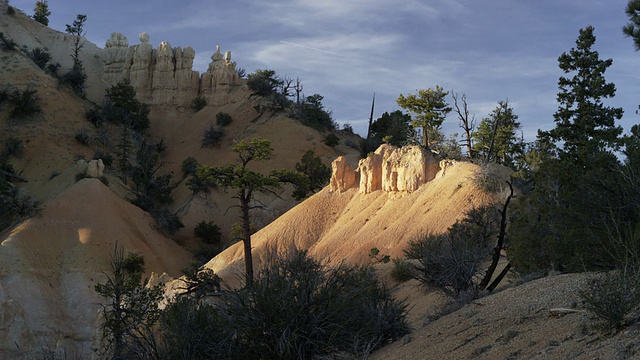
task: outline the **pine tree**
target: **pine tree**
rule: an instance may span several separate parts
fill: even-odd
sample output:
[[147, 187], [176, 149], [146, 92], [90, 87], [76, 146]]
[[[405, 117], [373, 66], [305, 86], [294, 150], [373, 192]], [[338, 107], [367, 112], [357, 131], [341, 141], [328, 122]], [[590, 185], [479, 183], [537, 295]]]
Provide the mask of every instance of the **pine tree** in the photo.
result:
[[513, 112], [513, 108], [509, 106], [508, 101], [499, 101], [497, 107], [490, 113], [489, 117], [483, 119], [476, 130], [472, 135], [475, 141], [473, 148], [475, 153], [487, 162], [492, 161], [508, 166], [513, 165], [515, 156], [522, 151], [521, 142], [518, 141], [516, 131], [521, 127], [519, 122], [517, 122], [518, 116]]
[[446, 101], [444, 97], [450, 93], [448, 91], [444, 91], [442, 87], [436, 85], [435, 89], [418, 90], [418, 94], [400, 95], [396, 101], [400, 107], [414, 114], [412, 125], [416, 128], [422, 128], [422, 145], [427, 148], [437, 145], [438, 141], [443, 140], [439, 130], [446, 116], [452, 109]]
[[49, 11], [48, 2], [49, 1], [46, 0], [42, 1], [36, 1], [35, 7], [34, 8], [34, 12], [33, 19], [38, 22], [46, 26], [48, 26], [49, 22], [49, 16], [51, 15], [51, 11]]
[[553, 142], [561, 142], [563, 147], [559, 151], [560, 158], [575, 161], [586, 161], [592, 154], [617, 148], [620, 143], [621, 127], [614, 123], [622, 117], [623, 109], [608, 107], [603, 104], [603, 99], [614, 97], [616, 89], [614, 83], [607, 83], [604, 76], [606, 69], [612, 65], [613, 59], [601, 60], [597, 51], [591, 49], [596, 40], [593, 26], [580, 30], [576, 43], [576, 47], [561, 55], [558, 60], [559, 66], [565, 74], [573, 73], [572, 77], [560, 77], [558, 83], [560, 91], [557, 97], [560, 106], [554, 116], [556, 127], [548, 132], [540, 132], [540, 136], [549, 139]]

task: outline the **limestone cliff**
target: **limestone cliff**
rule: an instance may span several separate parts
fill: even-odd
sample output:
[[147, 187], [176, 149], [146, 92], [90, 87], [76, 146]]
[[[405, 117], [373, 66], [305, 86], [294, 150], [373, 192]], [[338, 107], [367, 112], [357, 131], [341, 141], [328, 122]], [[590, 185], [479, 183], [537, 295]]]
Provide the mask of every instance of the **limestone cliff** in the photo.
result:
[[143, 102], [155, 105], [186, 107], [190, 106], [192, 100], [198, 96], [204, 97], [209, 105], [220, 106], [229, 103], [229, 95], [235, 87], [241, 86], [241, 81], [236, 72], [236, 63], [231, 61], [231, 52], [227, 51], [223, 56], [218, 45], [207, 71], [201, 75], [196, 71], [192, 70], [195, 53], [194, 49], [189, 46], [172, 48], [168, 42], [162, 42], [156, 50], [149, 42], [150, 37], [146, 32], [140, 35], [140, 44], [130, 46], [128, 40], [123, 34], [114, 32], [106, 43], [103, 57], [104, 65], [103, 80], [108, 87], [127, 79], [136, 90], [138, 96]]
[[399, 148], [390, 145], [384, 144], [368, 157], [360, 160], [358, 168], [354, 169], [348, 165], [343, 157], [337, 158], [332, 164], [333, 171], [330, 183], [330, 190], [334, 192], [342, 192], [353, 187], [358, 187], [360, 193], [367, 194], [379, 190], [386, 192], [414, 192], [422, 185], [434, 179], [441, 167], [438, 160], [434, 154], [418, 146], [410, 146]]

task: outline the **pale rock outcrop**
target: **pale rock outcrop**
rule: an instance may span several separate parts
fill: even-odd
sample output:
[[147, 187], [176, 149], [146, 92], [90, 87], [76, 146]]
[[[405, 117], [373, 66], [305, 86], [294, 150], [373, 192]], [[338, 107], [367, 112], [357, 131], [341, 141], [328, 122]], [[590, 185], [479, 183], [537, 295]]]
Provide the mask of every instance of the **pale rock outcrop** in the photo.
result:
[[155, 53], [155, 66], [153, 67], [152, 82], [152, 95], [154, 104], [173, 104], [174, 102], [173, 96], [176, 92], [175, 69], [175, 60], [176, 62], [174, 51], [168, 42], [161, 42]]
[[414, 192], [422, 185], [434, 179], [441, 168], [439, 161], [433, 153], [418, 146], [410, 146], [399, 148], [385, 144], [378, 148], [375, 152], [359, 162], [358, 169], [354, 171], [346, 162], [343, 156], [338, 158], [332, 163], [332, 176], [330, 182], [330, 191], [342, 192], [352, 187], [358, 186], [358, 191], [363, 194], [368, 194], [378, 190], [389, 192]]
[[361, 193], [367, 194], [381, 189], [382, 185], [381, 176], [383, 156], [376, 151], [376, 153], [370, 155], [366, 158], [359, 161], [358, 170], [360, 174], [359, 191]]
[[76, 174], [83, 174], [87, 176], [87, 177], [96, 178], [102, 177], [104, 174], [104, 169], [105, 167], [103, 161], [100, 159], [96, 159], [92, 160], [87, 163], [84, 159], [79, 159], [76, 165]]
[[129, 47], [127, 54], [126, 64], [131, 64], [129, 72], [129, 79], [130, 83], [136, 90], [138, 97], [142, 99], [148, 98], [150, 96], [151, 88], [151, 77], [153, 73], [152, 68], [154, 57], [154, 51], [153, 47], [149, 42], [150, 36], [143, 32], [140, 36], [141, 44]]
[[207, 71], [201, 75], [192, 69], [196, 53], [190, 46], [173, 48], [168, 42], [162, 42], [155, 51], [153, 47], [149, 42], [150, 36], [146, 33], [140, 34], [140, 44], [129, 46], [126, 37], [120, 33], [113, 33], [105, 45], [104, 60], [104, 74], [103, 78], [107, 86], [112, 86], [124, 80], [128, 80], [135, 90], [139, 99], [146, 103], [166, 106], [189, 107], [193, 99], [198, 96], [204, 97], [210, 105], [219, 106], [227, 104], [234, 87], [238, 86], [242, 83], [236, 72], [236, 63], [231, 61], [231, 52], [227, 51], [223, 56], [218, 45]]
[[345, 156], [340, 156], [332, 162], [332, 175], [330, 181], [330, 190], [334, 192], [343, 192], [353, 187], [358, 183], [357, 174], [353, 167], [347, 163]]
[[434, 155], [430, 152], [418, 146], [408, 146], [386, 152], [383, 156], [383, 162], [381, 171], [382, 181], [382, 190], [389, 192], [412, 192], [416, 190], [423, 184], [434, 179], [440, 168], [439, 164]]
[[103, 159], [95, 159], [90, 161], [87, 165], [86, 171], [85, 174], [89, 177], [95, 178], [99, 178], [103, 176], [104, 174], [104, 170], [105, 166], [102, 160]]
[[129, 68], [125, 69], [129, 44], [127, 38], [121, 33], [115, 32], [111, 34], [110, 39], [106, 41], [104, 52], [104, 64], [105, 62], [103, 80], [108, 84], [116, 84], [129, 77]]

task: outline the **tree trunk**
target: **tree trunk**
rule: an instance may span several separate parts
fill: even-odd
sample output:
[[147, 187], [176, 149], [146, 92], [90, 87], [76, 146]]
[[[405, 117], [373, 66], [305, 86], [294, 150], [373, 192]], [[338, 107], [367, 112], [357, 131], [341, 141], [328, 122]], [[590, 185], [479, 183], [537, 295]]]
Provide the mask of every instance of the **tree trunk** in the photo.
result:
[[429, 149], [428, 138], [428, 131], [426, 126], [427, 125], [423, 126], [423, 140], [422, 138], [423, 146], [424, 148]]
[[[507, 210], [511, 199], [513, 195], [513, 188], [512, 183], [507, 181], [507, 182], [510, 187], [510, 193], [505, 202], [502, 209], [501, 214], [501, 218], [500, 229], [497, 241], [492, 258], [492, 261], [484, 277], [479, 285], [479, 289], [485, 289], [489, 283], [498, 264], [500, 258], [500, 254], [504, 246], [505, 238], [506, 234], [507, 216]], [[491, 285], [495, 288], [494, 284]], [[504, 277], [505, 276], [501, 274], [503, 278]], [[500, 276], [499, 278], [500, 280], [502, 279]]]
[[253, 266], [252, 254], [251, 239], [251, 233], [249, 211], [250, 201], [251, 197], [250, 194], [250, 190], [248, 195], [245, 195], [245, 191], [243, 189], [241, 196], [242, 206], [242, 214], [244, 234], [243, 244], [244, 244], [245, 265], [246, 281], [246, 287], [252, 287], [254, 275]]

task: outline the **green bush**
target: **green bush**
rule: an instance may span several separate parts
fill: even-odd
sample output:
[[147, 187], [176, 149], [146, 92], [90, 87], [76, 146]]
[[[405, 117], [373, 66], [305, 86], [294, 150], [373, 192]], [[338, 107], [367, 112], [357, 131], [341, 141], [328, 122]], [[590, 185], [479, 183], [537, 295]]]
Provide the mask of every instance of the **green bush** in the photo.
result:
[[496, 234], [497, 220], [496, 222], [497, 213], [494, 206], [486, 206], [468, 211], [464, 219], [458, 221], [442, 234], [431, 234], [421, 235], [410, 241], [408, 247], [405, 251], [406, 258], [419, 260], [416, 266], [415, 278], [425, 285], [434, 287], [446, 295], [459, 299], [469, 292], [476, 292], [478, 284], [476, 282], [480, 276], [483, 262], [488, 259], [490, 252], [490, 245]]
[[181, 170], [184, 177], [185, 177], [196, 174], [197, 166], [199, 165], [197, 161], [194, 157], [189, 157], [185, 159], [184, 159], [181, 166]]
[[42, 110], [38, 103], [39, 99], [37, 95], [37, 90], [29, 89], [25, 89], [21, 91], [17, 89], [15, 89], [9, 93], [8, 101], [11, 105], [13, 107], [9, 114], [10, 119], [15, 120], [27, 119], [42, 112]]
[[3, 184], [3, 182], [0, 178], [0, 230], [4, 229], [9, 226], [27, 218], [33, 217], [39, 214], [41, 209], [39, 202], [33, 199], [23, 190], [11, 184]]
[[222, 235], [220, 227], [211, 221], [207, 222], [203, 220], [204, 221], [199, 222], [194, 229], [194, 235], [198, 238], [203, 242], [207, 244], [219, 244], [222, 240]]
[[232, 121], [233, 120], [230, 114], [223, 112], [218, 112], [216, 115], [216, 125], [223, 127], [225, 127], [229, 125]]
[[0, 154], [0, 162], [5, 162], [11, 158], [11, 157], [15, 157], [19, 158], [23, 156], [24, 152], [24, 145], [21, 139], [11, 134], [5, 141], [2, 151]]
[[104, 152], [101, 150], [96, 150], [92, 158], [92, 159], [96, 160], [100, 159], [102, 160], [105, 167], [110, 167], [113, 163], [113, 157], [110, 153]]
[[640, 305], [640, 280], [638, 276], [638, 271], [617, 271], [606, 274], [603, 274], [591, 279], [586, 289], [580, 293], [587, 310], [603, 321], [603, 325], [606, 330], [618, 330], [624, 327], [627, 316]]
[[364, 357], [375, 349], [408, 333], [409, 329], [405, 319], [406, 305], [396, 301], [378, 281], [372, 267], [346, 266], [329, 267], [309, 257], [306, 251], [295, 250], [285, 255], [269, 254], [252, 287], [231, 293], [223, 299], [224, 328], [232, 342], [229, 347], [232, 358], [298, 359], [329, 358], [340, 356]]
[[205, 98], [201, 96], [198, 96], [192, 100], [191, 107], [194, 112], [197, 112], [201, 110], [207, 106], [207, 102]]
[[72, 69], [62, 75], [60, 79], [61, 84], [68, 87], [77, 95], [81, 97], [85, 97], [85, 92], [87, 76], [82, 67], [74, 66]]
[[325, 137], [325, 138], [324, 142], [327, 146], [334, 147], [338, 145], [339, 143], [339, 139], [335, 134], [331, 133]]
[[225, 134], [225, 130], [219, 127], [214, 127], [213, 125], [209, 125], [205, 130], [202, 139], [201, 144], [201, 148], [210, 147], [219, 147], [220, 143], [223, 138]]
[[392, 260], [393, 264], [393, 267], [390, 274], [393, 279], [399, 282], [404, 282], [414, 278], [415, 277], [414, 272], [414, 266], [408, 261], [401, 259], [397, 258]]
[[83, 145], [88, 145], [91, 140], [92, 136], [90, 135], [88, 130], [85, 128], [83, 128], [78, 130], [78, 131], [74, 137], [76, 141]]
[[36, 48], [29, 51], [26, 53], [29, 58], [39, 67], [44, 70], [46, 70], [47, 63], [51, 60], [51, 55], [46, 51], [40, 48]]
[[106, 96], [107, 100], [103, 103], [102, 110], [102, 115], [104, 119], [115, 124], [125, 124], [130, 128], [138, 132], [143, 132], [150, 127], [149, 115], [150, 111], [149, 106], [140, 102], [136, 97], [136, 91], [129, 82], [125, 80], [111, 87], [106, 90]]
[[[16, 50], [18, 46], [16, 42], [13, 40], [6, 37], [5, 36], [3, 32], [0, 32], [0, 48], [7, 51], [12, 51]], [[14, 8], [10, 7], [8, 8], [12, 9]]]

